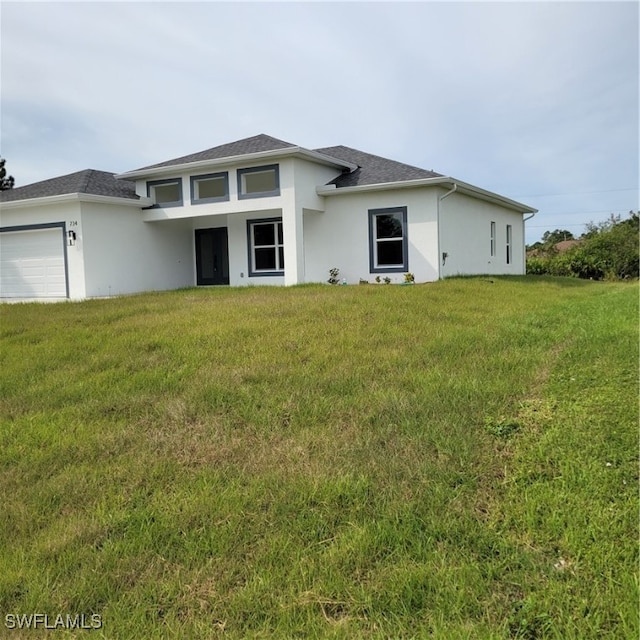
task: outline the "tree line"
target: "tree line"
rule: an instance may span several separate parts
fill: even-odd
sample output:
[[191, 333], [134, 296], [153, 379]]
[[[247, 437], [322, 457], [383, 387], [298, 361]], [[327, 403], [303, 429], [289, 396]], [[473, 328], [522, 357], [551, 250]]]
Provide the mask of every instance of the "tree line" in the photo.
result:
[[[566, 276], [597, 280], [618, 280], [638, 278], [640, 269], [640, 216], [638, 211], [630, 211], [626, 218], [611, 214], [607, 220], [599, 223], [590, 222], [586, 226], [586, 231], [577, 239], [570, 231], [558, 229], [544, 233], [541, 241], [527, 248], [527, 274]], [[576, 240], [572, 246], [559, 250], [558, 243], [566, 240]]]
[[13, 188], [15, 183], [14, 179], [12, 175], [7, 176], [7, 172], [5, 166], [6, 160], [0, 157], [0, 191], [8, 190]]

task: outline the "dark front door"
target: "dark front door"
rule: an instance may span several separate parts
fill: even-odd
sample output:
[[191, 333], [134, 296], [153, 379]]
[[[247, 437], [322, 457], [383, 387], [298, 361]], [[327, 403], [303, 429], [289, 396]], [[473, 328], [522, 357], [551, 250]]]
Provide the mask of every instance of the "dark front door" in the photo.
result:
[[199, 229], [195, 231], [195, 242], [197, 285], [229, 285], [229, 277], [228, 240], [226, 227], [206, 229]]

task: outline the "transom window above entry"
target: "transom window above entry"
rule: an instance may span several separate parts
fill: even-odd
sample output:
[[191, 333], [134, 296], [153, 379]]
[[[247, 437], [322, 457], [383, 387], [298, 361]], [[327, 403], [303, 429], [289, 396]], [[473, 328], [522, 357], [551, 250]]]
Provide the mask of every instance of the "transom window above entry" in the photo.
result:
[[238, 195], [239, 199], [262, 197], [276, 196], [280, 195], [279, 169], [279, 165], [268, 165], [264, 166], [242, 169], [238, 169], [237, 173], [238, 185]]
[[151, 181], [147, 182], [147, 194], [153, 201], [155, 207], [163, 207], [180, 206], [183, 204], [182, 189], [182, 179], [172, 179], [170, 180], [165, 180]]
[[406, 207], [389, 208], [369, 210], [370, 269], [371, 273], [408, 271], [407, 211]]
[[229, 200], [229, 181], [227, 172], [220, 172], [220, 173], [192, 176], [190, 180], [191, 184], [191, 201], [194, 203], [220, 202]]

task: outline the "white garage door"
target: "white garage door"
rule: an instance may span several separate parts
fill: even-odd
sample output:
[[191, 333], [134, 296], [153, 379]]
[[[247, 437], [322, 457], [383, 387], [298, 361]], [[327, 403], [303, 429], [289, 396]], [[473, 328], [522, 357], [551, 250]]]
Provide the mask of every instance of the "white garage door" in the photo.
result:
[[46, 228], [24, 229], [13, 231], [5, 229], [0, 234], [0, 298], [67, 298], [67, 283], [65, 263], [64, 229], [60, 226]]

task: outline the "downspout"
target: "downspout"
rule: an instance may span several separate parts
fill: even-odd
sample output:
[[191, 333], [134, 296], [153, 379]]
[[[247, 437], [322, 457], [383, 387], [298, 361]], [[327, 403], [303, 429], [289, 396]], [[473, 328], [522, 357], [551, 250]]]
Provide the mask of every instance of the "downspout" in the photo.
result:
[[524, 271], [523, 275], [526, 275], [527, 270], [526, 269], [526, 230], [525, 223], [536, 215], [536, 211], [533, 211], [530, 216], [523, 218], [523, 245], [522, 250], [523, 248], [524, 264]]
[[443, 254], [441, 254], [441, 241], [440, 218], [440, 204], [443, 200], [457, 191], [457, 183], [453, 182], [453, 187], [447, 192], [441, 196], [438, 197], [437, 204], [437, 239], [438, 251], [437, 255], [438, 259], [438, 279], [441, 279], [441, 267], [444, 266], [444, 261], [446, 260], [446, 256]]

